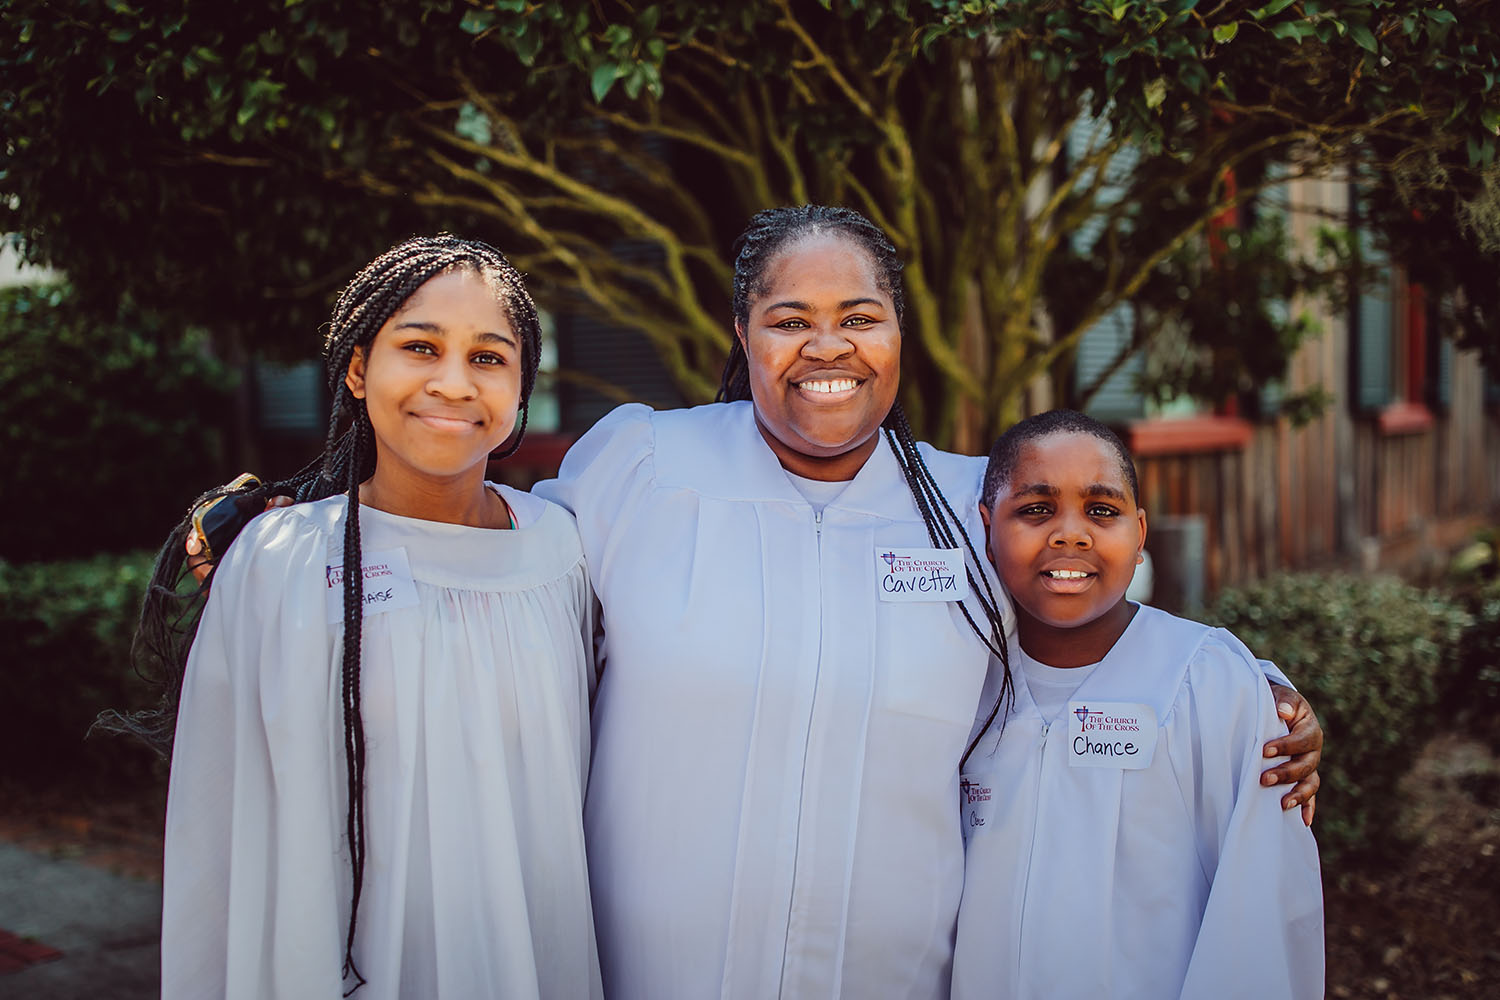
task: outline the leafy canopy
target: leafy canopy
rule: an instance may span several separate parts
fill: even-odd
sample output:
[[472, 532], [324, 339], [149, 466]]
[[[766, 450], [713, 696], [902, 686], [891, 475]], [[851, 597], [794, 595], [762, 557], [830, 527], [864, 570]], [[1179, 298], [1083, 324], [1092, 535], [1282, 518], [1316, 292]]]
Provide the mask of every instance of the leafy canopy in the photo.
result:
[[[727, 4], [601, 0], [426, 0], [375, 6], [343, 0], [252, 0], [242, 3], [3, 0], [3, 220], [34, 256], [65, 268], [82, 291], [108, 301], [123, 296], [215, 329], [234, 327], [258, 350], [301, 350], [341, 281], [380, 247], [413, 230], [452, 226], [496, 242], [524, 267], [544, 304], [582, 309], [644, 332], [689, 400], [710, 398], [728, 342], [729, 241], [754, 209], [807, 200], [851, 204], [890, 230], [908, 264], [907, 404], [921, 427], [941, 441], [975, 449], [1015, 414], [1035, 377], [1064, 373], [1083, 331], [1127, 302], [1139, 316], [1172, 314], [1171, 324], [1139, 325], [1135, 343], [1168, 329], [1202, 344], [1207, 310], [1170, 310], [1168, 298], [1207, 293], [1202, 234], [1213, 219], [1279, 180], [1357, 165], [1390, 207], [1371, 220], [1399, 237], [1418, 205], [1474, 267], [1432, 276], [1434, 293], [1458, 296], [1473, 343], [1499, 342], [1494, 297], [1497, 237], [1500, 11], [1495, 0], [1293, 2], [845, 0]], [[1198, 252], [1197, 276], [1170, 263]]]

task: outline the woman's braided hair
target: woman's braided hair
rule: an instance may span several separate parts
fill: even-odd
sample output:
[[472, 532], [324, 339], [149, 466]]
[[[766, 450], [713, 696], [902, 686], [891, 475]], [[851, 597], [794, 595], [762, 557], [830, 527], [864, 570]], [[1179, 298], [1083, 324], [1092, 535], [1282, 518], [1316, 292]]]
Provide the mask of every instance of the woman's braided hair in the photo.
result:
[[367, 351], [381, 327], [431, 278], [450, 272], [468, 269], [488, 281], [521, 343], [522, 379], [518, 422], [511, 446], [497, 457], [512, 455], [525, 433], [529, 398], [536, 380], [540, 354], [540, 322], [521, 276], [500, 252], [484, 243], [445, 235], [411, 238], [380, 255], [353, 278], [336, 300], [324, 344], [327, 384], [333, 399], [324, 450], [315, 460], [285, 480], [234, 492], [221, 487], [201, 495], [171, 534], [157, 558], [142, 608], [133, 650], [137, 665], [158, 678], [164, 693], [156, 710], [132, 714], [108, 713], [99, 720], [101, 729], [137, 734], [165, 756], [170, 754], [185, 666], [211, 577], [200, 587], [188, 590], [184, 542], [192, 528], [191, 511], [201, 504], [223, 496], [253, 515], [273, 496], [292, 496], [296, 502], [310, 502], [343, 493], [349, 498], [344, 528], [343, 583], [342, 699], [348, 800], [346, 829], [351, 853], [352, 896], [344, 959], [344, 977], [355, 980], [350, 993], [364, 983], [352, 955], [365, 864], [364, 789], [365, 746], [360, 706], [362, 591], [359, 485], [373, 474], [376, 457], [373, 432], [363, 400], [353, 397], [344, 380], [356, 348]]
[[[873, 263], [878, 287], [890, 296], [899, 326], [903, 319], [902, 261], [888, 234], [858, 212], [842, 207], [806, 205], [775, 208], [757, 213], [734, 244], [735, 265], [732, 296], [733, 319], [742, 327], [748, 326], [751, 299], [765, 293], [764, 272], [779, 253], [793, 243], [824, 234], [834, 234], [852, 241], [866, 252]], [[987, 620], [988, 629], [980, 628], [963, 602], [958, 605], [973, 632], [999, 660], [1003, 673], [999, 697], [980, 733], [984, 732], [1014, 695], [1006, 642], [1003, 612], [970, 538], [921, 456], [901, 404], [897, 400], [882, 423], [884, 435], [901, 468], [934, 547], [966, 549], [966, 570], [971, 594], [977, 598]], [[722, 375], [718, 401], [752, 400], [748, 358], [741, 340], [736, 336]], [[978, 742], [977, 738], [968, 746], [960, 764], [961, 770]]]

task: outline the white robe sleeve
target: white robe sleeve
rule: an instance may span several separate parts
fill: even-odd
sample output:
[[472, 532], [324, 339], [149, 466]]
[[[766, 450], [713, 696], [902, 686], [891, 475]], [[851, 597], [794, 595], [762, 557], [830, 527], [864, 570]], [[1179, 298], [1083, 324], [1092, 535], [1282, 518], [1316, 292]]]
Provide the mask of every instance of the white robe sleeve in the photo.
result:
[[[263, 998], [340, 995], [341, 907], [347, 907], [348, 879], [336, 871], [342, 831], [333, 818], [343, 807], [343, 790], [329, 787], [326, 739], [298, 734], [328, 732], [328, 680], [306, 673], [329, 661], [329, 643], [320, 582], [295, 571], [311, 562], [321, 570], [327, 556], [325, 539], [300, 517], [280, 510], [257, 517], [230, 549], [220, 567], [186, 667], [174, 745], [167, 813], [163, 886], [162, 991], [163, 998]], [[314, 694], [283, 700], [278, 689], [290, 683]], [[313, 808], [277, 809], [281, 802], [318, 803]], [[262, 699], [283, 709], [267, 718]], [[309, 713], [318, 716], [315, 726], [304, 724]]]
[[[530, 492], [564, 507], [575, 515], [595, 593], [601, 591], [600, 582], [612, 550], [611, 533], [616, 525], [630, 523], [629, 510], [644, 497], [651, 485], [653, 447], [652, 410], [644, 404], [622, 404], [602, 418], [570, 447], [561, 464], [558, 478], [537, 483]], [[595, 684], [607, 665], [607, 609], [595, 616], [598, 623], [593, 635]]]
[[1186, 712], [1190, 724], [1171, 727], [1168, 748], [1176, 776], [1196, 825], [1199, 859], [1211, 884], [1203, 918], [1184, 981], [1183, 998], [1315, 998], [1323, 995], [1323, 917], [1320, 873], [1315, 841], [1296, 810], [1283, 812], [1278, 797], [1259, 786], [1262, 743], [1285, 730], [1259, 666], [1229, 634], [1220, 629], [1207, 640], [1191, 666], [1187, 686], [1176, 710]]

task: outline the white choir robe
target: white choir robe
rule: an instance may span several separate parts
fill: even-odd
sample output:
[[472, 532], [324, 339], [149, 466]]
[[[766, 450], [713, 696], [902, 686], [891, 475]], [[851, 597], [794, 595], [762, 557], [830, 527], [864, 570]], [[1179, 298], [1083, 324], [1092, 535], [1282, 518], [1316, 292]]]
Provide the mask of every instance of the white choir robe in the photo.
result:
[[[948, 996], [954, 928], [962, 880], [957, 771], [984, 681], [988, 655], [954, 602], [887, 603], [877, 593], [877, 554], [890, 547], [933, 547], [896, 460], [884, 439], [845, 491], [818, 516], [789, 480], [755, 425], [751, 404], [743, 402], [661, 412], [630, 404], [605, 417], [570, 449], [557, 479], [535, 489], [574, 511], [603, 613], [602, 675], [594, 712], [595, 746], [585, 823], [605, 988], [612, 1000], [705, 1000], [709, 998], [942, 998]], [[976, 507], [984, 460], [945, 454], [922, 445], [922, 454], [977, 547], [984, 538]], [[982, 628], [987, 622], [971, 596], [969, 613]]]
[[[592, 685], [592, 601], [575, 526], [565, 510], [502, 486], [522, 525], [518, 530], [487, 530], [360, 510], [363, 556], [405, 549], [418, 603], [363, 618], [361, 693], [365, 742], [366, 862], [354, 953], [365, 979], [359, 999], [601, 997], [580, 818], [589, 756], [587, 714]], [[352, 883], [344, 825], [347, 796], [341, 701], [342, 624], [328, 624], [326, 569], [342, 565], [344, 497], [261, 514], [248, 525], [223, 558], [187, 665], [174, 748], [166, 828], [161, 987], [166, 1000], [339, 998], [352, 982], [340, 983]]]
[[1282, 789], [1259, 786], [1264, 741], [1285, 733], [1261, 668], [1233, 635], [1142, 605], [1122, 637], [1070, 699], [1082, 703], [1126, 702], [1151, 705], [1160, 726], [1150, 766], [1140, 769], [1070, 767], [1068, 712], [1045, 726], [1017, 667], [1015, 703], [1002, 731], [993, 726], [968, 760], [964, 806], [967, 860], [954, 963], [953, 995], [956, 1000], [1235, 998], [1321, 998], [1323, 982], [1322, 898], [1316, 846], [1298, 811], [1281, 811]]

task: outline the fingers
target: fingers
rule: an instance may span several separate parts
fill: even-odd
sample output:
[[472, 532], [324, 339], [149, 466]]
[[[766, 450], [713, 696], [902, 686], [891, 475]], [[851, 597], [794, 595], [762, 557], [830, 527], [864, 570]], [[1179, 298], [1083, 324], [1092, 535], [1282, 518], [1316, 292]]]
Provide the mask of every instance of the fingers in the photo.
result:
[[203, 583], [212, 568], [212, 562], [202, 555], [202, 543], [196, 531], [189, 531], [185, 540], [184, 547], [187, 553], [186, 566], [199, 584]]
[[1320, 786], [1320, 777], [1315, 770], [1306, 779], [1299, 782], [1292, 791], [1283, 796], [1281, 803], [1284, 812], [1302, 806], [1302, 818], [1305, 824], [1310, 826], [1315, 809], [1314, 798]]
[[270, 498], [266, 504], [266, 509], [286, 507], [293, 505], [294, 499], [289, 496], [278, 495]]
[[1290, 758], [1273, 767], [1269, 768], [1262, 773], [1260, 780], [1262, 785], [1267, 787], [1280, 784], [1293, 784], [1301, 782], [1316, 774], [1318, 758], [1315, 754], [1302, 754]]
[[1314, 770], [1320, 760], [1323, 741], [1323, 730], [1306, 699], [1292, 689], [1279, 686], [1272, 686], [1277, 700], [1277, 715], [1289, 725], [1289, 734], [1269, 741], [1265, 744], [1263, 752], [1265, 757], [1313, 755], [1312, 766]]

